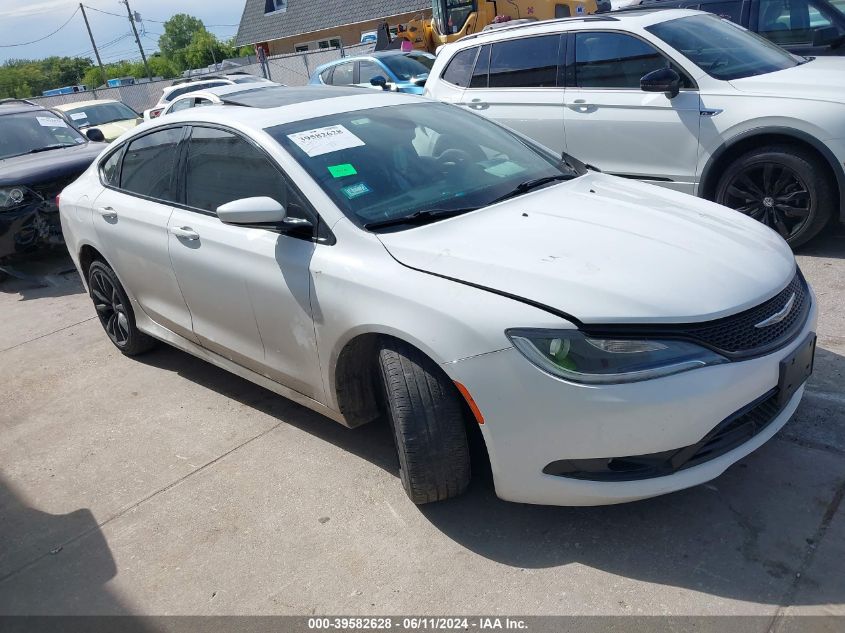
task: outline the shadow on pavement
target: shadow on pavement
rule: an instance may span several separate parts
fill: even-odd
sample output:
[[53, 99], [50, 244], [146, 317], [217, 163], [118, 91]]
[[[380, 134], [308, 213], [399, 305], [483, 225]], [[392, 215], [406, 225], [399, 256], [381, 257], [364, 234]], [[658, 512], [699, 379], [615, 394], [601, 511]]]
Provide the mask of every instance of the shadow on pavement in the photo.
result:
[[[710, 484], [659, 498], [624, 505], [593, 508], [541, 507], [504, 502], [495, 497], [489, 468], [477, 468], [469, 493], [448, 502], [420, 507], [420, 512], [441, 532], [470, 551], [508, 566], [528, 569], [580, 564], [637, 580], [680, 587], [734, 599], [780, 605], [803, 567], [819, 526], [845, 476], [842, 456], [783, 440], [783, 433]], [[396, 473], [396, 458], [386, 423], [377, 423], [351, 430], [175, 349], [164, 347], [138, 359], [182, 376], [290, 424], [365, 459], [391, 473]], [[821, 582], [817, 589], [801, 593], [801, 604], [845, 601], [845, 595], [832, 595]], [[825, 367], [843, 369], [845, 358], [822, 349]], [[476, 447], [474, 454], [476, 465], [484, 449]], [[828, 416], [825, 424], [838, 422]]]
[[69, 295], [83, 293], [84, 289], [72, 261], [66, 252], [54, 252], [40, 255], [29, 260], [4, 267], [0, 274], [0, 292], [20, 294], [20, 301], [53, 297], [61, 297]]
[[[37, 614], [46, 615], [85, 615], [95, 613], [115, 615], [129, 615], [128, 611], [108, 589], [105, 584], [116, 575], [117, 571], [109, 546], [91, 511], [83, 508], [61, 515], [49, 514], [27, 506], [0, 475], [0, 584], [0, 616]], [[19, 570], [36, 568], [37, 573], [17, 574]], [[26, 629], [26, 620], [20, 623]]]
[[820, 235], [811, 240], [805, 245], [796, 249], [795, 254], [799, 256], [812, 256], [826, 258], [830, 258], [845, 259], [845, 225], [841, 224], [831, 224]]

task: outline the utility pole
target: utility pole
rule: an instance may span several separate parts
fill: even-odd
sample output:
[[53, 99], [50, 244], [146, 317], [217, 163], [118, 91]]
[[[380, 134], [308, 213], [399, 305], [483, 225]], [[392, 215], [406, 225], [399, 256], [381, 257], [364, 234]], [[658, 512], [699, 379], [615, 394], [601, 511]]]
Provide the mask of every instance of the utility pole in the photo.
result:
[[145, 68], [150, 82], [152, 82], [152, 77], [145, 53], [141, 44], [137, 29], [135, 25], [135, 20], [129, 4], [128, 0], [121, 0], [126, 6], [129, 19]]
[[[102, 83], [107, 85], [107, 75], [104, 67], [92, 33], [85, 9], [82, 3], [79, 5], [92, 45], [102, 76]], [[91, 88], [96, 91], [96, 85]]]

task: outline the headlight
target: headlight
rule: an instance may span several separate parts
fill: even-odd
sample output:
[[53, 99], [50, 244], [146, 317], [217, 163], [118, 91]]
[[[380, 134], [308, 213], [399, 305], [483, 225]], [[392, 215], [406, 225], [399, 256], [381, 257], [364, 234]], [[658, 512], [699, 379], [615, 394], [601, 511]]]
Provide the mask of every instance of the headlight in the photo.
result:
[[0, 210], [12, 209], [29, 203], [38, 199], [38, 196], [28, 188], [23, 186], [13, 186], [11, 187], [0, 187]]
[[704, 366], [729, 362], [727, 358], [693, 343], [670, 340], [641, 340], [592, 338], [576, 330], [509, 329], [506, 334], [518, 351], [537, 367], [552, 375], [572, 382], [590, 384], [613, 384], [635, 382], [674, 374]]

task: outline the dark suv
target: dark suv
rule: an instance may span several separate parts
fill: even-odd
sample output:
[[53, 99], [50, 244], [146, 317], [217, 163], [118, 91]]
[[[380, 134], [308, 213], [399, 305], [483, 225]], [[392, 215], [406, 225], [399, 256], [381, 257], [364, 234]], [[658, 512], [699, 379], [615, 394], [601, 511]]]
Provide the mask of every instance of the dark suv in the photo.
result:
[[642, 0], [636, 8], [677, 8], [696, 9], [713, 13], [732, 21], [768, 39], [795, 54], [806, 56], [833, 55], [845, 55], [845, 2], [841, 0]]
[[102, 140], [102, 132], [96, 129], [89, 130], [87, 137], [55, 113], [27, 100], [0, 100], [0, 267], [11, 262], [14, 258], [46, 246], [63, 244], [56, 197], [64, 187], [76, 179], [92, 162], [105, 146], [103, 142], [90, 142]]

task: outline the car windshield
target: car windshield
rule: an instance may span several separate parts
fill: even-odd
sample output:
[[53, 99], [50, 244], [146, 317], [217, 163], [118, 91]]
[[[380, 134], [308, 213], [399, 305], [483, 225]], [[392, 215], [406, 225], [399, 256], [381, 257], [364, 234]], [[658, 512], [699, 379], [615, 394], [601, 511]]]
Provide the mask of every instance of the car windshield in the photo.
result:
[[730, 80], [769, 73], [794, 67], [799, 64], [799, 59], [773, 43], [730, 22], [711, 15], [697, 15], [666, 21], [646, 27], [648, 31], [684, 55], [709, 75], [719, 80]]
[[413, 78], [427, 76], [435, 60], [423, 55], [390, 55], [382, 58], [381, 61], [400, 81], [407, 81]]
[[86, 143], [87, 141], [79, 132], [68, 125], [62, 118], [46, 110], [35, 111], [0, 116], [0, 159], [52, 149]]
[[94, 104], [65, 111], [74, 124], [81, 127], [102, 125], [117, 121], [133, 119], [138, 118], [138, 114], [123, 103], [117, 102], [113, 103]]
[[574, 167], [493, 122], [450, 105], [431, 103], [418, 103], [382, 107], [330, 115], [272, 127], [267, 130], [304, 168], [348, 217], [361, 226], [387, 223], [416, 214], [429, 217], [458, 213], [490, 205], [499, 199], [524, 192], [536, 185], [542, 186], [583, 174], [582, 166]]

